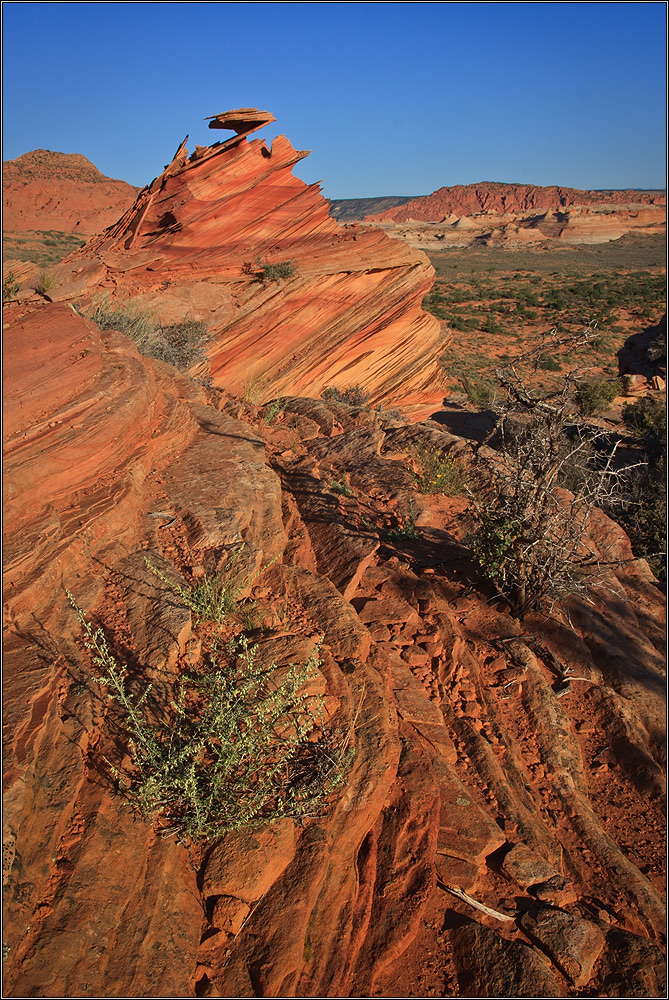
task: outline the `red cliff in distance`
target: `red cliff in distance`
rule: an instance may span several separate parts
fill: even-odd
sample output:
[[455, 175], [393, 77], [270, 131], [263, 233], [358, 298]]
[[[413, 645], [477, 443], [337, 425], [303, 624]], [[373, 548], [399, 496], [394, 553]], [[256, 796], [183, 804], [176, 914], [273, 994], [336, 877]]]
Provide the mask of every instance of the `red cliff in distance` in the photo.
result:
[[533, 210], [557, 211], [568, 207], [600, 204], [623, 205], [666, 205], [666, 195], [662, 192], [648, 192], [631, 190], [611, 191], [585, 191], [564, 187], [483, 182], [475, 184], [442, 187], [429, 195], [418, 197], [402, 205], [365, 217], [369, 221], [384, 221], [403, 222], [410, 219], [427, 222], [439, 222], [451, 215], [466, 216], [487, 212], [502, 213], [515, 213]]
[[[443, 395], [437, 358], [442, 345], [439, 322], [421, 309], [421, 301], [433, 282], [433, 270], [426, 256], [374, 229], [339, 225], [331, 216], [317, 184], [308, 185], [291, 174], [293, 165], [308, 154], [296, 151], [284, 136], [278, 136], [269, 148], [261, 138], [247, 141], [246, 136], [267, 121], [267, 113], [245, 108], [213, 119], [211, 127], [237, 129], [238, 135], [209, 147], [199, 147], [189, 156], [184, 141], [163, 174], [146, 187], [119, 221], [65, 260], [57, 272], [93, 265], [101, 266], [104, 274], [88, 292], [108, 292], [114, 300], [127, 298], [168, 324], [194, 318], [205, 322], [210, 337], [207, 347], [211, 382], [240, 393], [253, 380], [267, 399], [288, 393], [318, 396], [327, 385], [361, 384], [376, 402], [400, 405], [415, 416], [427, 415], [439, 406]], [[262, 280], [265, 265], [291, 262], [290, 275], [278, 281]]]

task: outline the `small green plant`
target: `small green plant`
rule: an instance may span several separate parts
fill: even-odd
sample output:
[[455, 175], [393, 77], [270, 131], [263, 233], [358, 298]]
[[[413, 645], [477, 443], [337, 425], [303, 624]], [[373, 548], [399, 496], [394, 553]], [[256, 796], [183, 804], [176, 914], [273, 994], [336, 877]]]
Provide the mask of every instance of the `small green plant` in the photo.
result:
[[415, 522], [415, 514], [412, 500], [410, 498], [409, 503], [409, 510], [407, 515], [404, 519], [404, 523], [397, 528], [388, 530], [386, 533], [388, 539], [392, 541], [396, 541], [400, 542], [416, 540], [420, 535]]
[[329, 487], [330, 491], [337, 494], [348, 496], [353, 496], [353, 492], [350, 486], [349, 473], [344, 472], [342, 481], [334, 479], [330, 482]]
[[435, 447], [419, 447], [413, 448], [413, 454], [422, 467], [422, 472], [418, 474], [414, 473], [414, 479], [421, 493], [426, 494], [433, 494], [437, 493], [454, 496], [464, 492], [467, 480], [464, 471], [458, 461], [453, 457]]
[[197, 363], [204, 360], [206, 356], [202, 346], [207, 336], [207, 329], [205, 323], [201, 321], [190, 319], [178, 324], [158, 327], [143, 353], [173, 365], [181, 370], [186, 371]]
[[279, 397], [270, 403], [266, 410], [264, 417], [264, 423], [271, 426], [283, 408], [284, 402], [283, 397]]
[[342, 784], [353, 756], [350, 731], [343, 738], [324, 728], [326, 713], [322, 696], [308, 694], [308, 686], [318, 672], [318, 646], [307, 662], [278, 670], [273, 662], [266, 668], [257, 663], [258, 646], [250, 646], [244, 636], [226, 656], [214, 645], [202, 671], [180, 678], [172, 701], [152, 714], [147, 703], [150, 686], [136, 699], [128, 689], [128, 668], [113, 657], [102, 629], [94, 629], [68, 591], [84, 632], [84, 640], [99, 674], [98, 679], [118, 707], [128, 743], [131, 765], [123, 770], [106, 761], [120, 790], [147, 822], [157, 820], [163, 832], [176, 832], [187, 840], [209, 838], [285, 816], [298, 818], [320, 812], [327, 797]]
[[329, 386], [324, 389], [321, 394], [321, 398], [327, 401], [342, 403], [349, 406], [369, 410], [369, 405], [370, 395], [360, 384], [354, 384], [341, 389], [334, 386]]
[[592, 378], [581, 382], [578, 386], [576, 393], [576, 401], [583, 415], [590, 416], [600, 413], [621, 393], [619, 379], [609, 380], [602, 378]]
[[12, 301], [16, 296], [20, 286], [14, 274], [10, 269], [3, 278], [3, 303]]
[[251, 581], [247, 578], [240, 580], [235, 569], [242, 550], [240, 547], [228, 560], [223, 570], [205, 577], [189, 586], [184, 586], [170, 579], [147, 558], [145, 562], [148, 569], [158, 578], [189, 607], [199, 620], [221, 622], [230, 617], [236, 610], [241, 594]]

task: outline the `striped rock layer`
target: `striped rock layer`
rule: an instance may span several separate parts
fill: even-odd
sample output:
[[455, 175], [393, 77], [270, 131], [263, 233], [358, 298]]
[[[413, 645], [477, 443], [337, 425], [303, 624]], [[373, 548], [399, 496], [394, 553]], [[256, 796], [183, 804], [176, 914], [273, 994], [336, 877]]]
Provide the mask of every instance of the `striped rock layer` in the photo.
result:
[[[278, 136], [270, 147], [261, 139], [247, 140], [249, 130], [210, 147], [198, 147], [190, 157], [183, 142], [169, 167], [145, 189], [118, 222], [67, 259], [68, 265], [103, 264], [105, 269], [96, 291], [107, 290], [114, 299], [130, 298], [168, 324], [193, 319], [205, 321], [210, 337], [207, 347], [211, 382], [239, 393], [252, 382], [265, 400], [286, 393], [316, 396], [328, 385], [362, 384], [373, 401], [399, 405], [420, 417], [434, 411], [443, 397], [438, 357], [442, 345], [439, 321], [421, 310], [421, 302], [433, 281], [433, 270], [425, 255], [373, 229], [339, 225], [331, 216], [317, 184], [308, 185], [291, 174], [293, 166], [307, 154], [295, 150], [285, 136]], [[291, 275], [274, 281], [261, 278], [265, 265], [291, 262]]]

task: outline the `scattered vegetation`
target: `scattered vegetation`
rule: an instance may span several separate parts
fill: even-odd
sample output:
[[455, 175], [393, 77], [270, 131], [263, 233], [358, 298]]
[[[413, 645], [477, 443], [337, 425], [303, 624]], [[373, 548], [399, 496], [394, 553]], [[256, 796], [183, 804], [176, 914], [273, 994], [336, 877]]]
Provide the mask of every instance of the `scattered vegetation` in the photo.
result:
[[150, 686], [137, 698], [129, 690], [128, 667], [113, 656], [102, 630], [93, 628], [68, 591], [81, 623], [86, 643], [99, 674], [98, 679], [117, 706], [130, 756], [129, 767], [121, 769], [107, 762], [120, 790], [147, 821], [157, 820], [163, 832], [176, 832], [183, 838], [208, 838], [284, 816], [298, 818], [319, 812], [326, 798], [342, 783], [353, 754], [349, 734], [340, 739], [324, 728], [326, 713], [322, 697], [307, 691], [318, 670], [318, 646], [306, 664], [291, 664], [279, 672], [274, 663], [263, 668], [258, 661], [258, 649], [243, 638], [223, 652], [215, 643], [200, 670], [180, 677], [172, 700], [153, 712], [149, 707]]
[[462, 494], [465, 489], [467, 478], [464, 470], [457, 459], [435, 447], [423, 447], [419, 446], [413, 449], [413, 455], [423, 470], [418, 474], [414, 473], [414, 479], [419, 490], [424, 494], [441, 494], [453, 496]]
[[5, 259], [13, 259], [35, 263], [42, 267], [49, 268], [85, 244], [85, 240], [72, 234], [55, 231], [32, 231], [34, 232], [8, 233], [3, 233], [3, 255]]
[[321, 398], [327, 401], [342, 403], [349, 406], [369, 410], [370, 394], [357, 383], [341, 389], [334, 386], [329, 386], [324, 389], [321, 394]]

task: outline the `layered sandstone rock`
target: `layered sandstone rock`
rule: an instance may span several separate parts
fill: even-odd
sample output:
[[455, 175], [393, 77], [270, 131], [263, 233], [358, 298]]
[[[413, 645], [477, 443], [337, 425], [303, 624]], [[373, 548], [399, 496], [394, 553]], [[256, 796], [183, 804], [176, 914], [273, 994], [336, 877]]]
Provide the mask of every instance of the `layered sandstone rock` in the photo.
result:
[[125, 182], [106, 177], [82, 154], [67, 154], [45, 150], [35, 150], [3, 163], [3, 227], [5, 231], [17, 232], [54, 230], [60, 232], [90, 235], [113, 223], [136, 198], [137, 188]]
[[[214, 388], [207, 390], [168, 366], [141, 356], [123, 335], [99, 330], [64, 303], [5, 308], [5, 727], [4, 892], [5, 996], [303, 996], [494, 995], [661, 995], [663, 787], [663, 602], [644, 563], [633, 559], [625, 534], [602, 515], [594, 518], [591, 544], [604, 573], [586, 600], [574, 599], [567, 618], [514, 620], [477, 590], [466, 559], [464, 499], [417, 495], [412, 469], [416, 448], [440, 447], [469, 462], [471, 446], [429, 422], [414, 424], [332, 402], [286, 396], [281, 410], [259, 408]], [[252, 588], [260, 627], [250, 634], [267, 658], [298, 661], [321, 638], [319, 673], [334, 721], [356, 746], [351, 770], [320, 814], [198, 843], [179, 844], [129, 809], [110, 772], [128, 752], [118, 715], [98, 683], [65, 587], [104, 631], [141, 692], [149, 681], [168, 700], [176, 672], [192, 670], [200, 628], [188, 607], [146, 570], [145, 556], [188, 584], [221, 565], [242, 540], [244, 566], [251, 574], [272, 563]], [[389, 534], [404, 522], [412, 502], [419, 538]]]
[[[269, 113], [242, 109], [218, 117], [210, 124], [243, 130], [239, 135], [188, 155], [184, 141], [165, 172], [139, 194], [135, 203], [118, 222], [67, 259], [73, 270], [91, 262], [104, 265], [106, 273], [94, 290], [109, 293], [115, 301], [129, 300], [169, 324], [192, 318], [205, 321], [210, 337], [207, 347], [210, 381], [240, 393], [252, 382], [263, 399], [287, 393], [317, 395], [328, 385], [362, 384], [374, 401], [400, 405], [420, 417], [437, 408], [443, 395], [438, 357], [442, 345], [439, 322], [420, 308], [423, 297], [431, 285], [434, 273], [426, 257], [374, 230], [339, 226], [331, 217], [317, 185], [308, 185], [292, 175], [292, 166], [307, 154], [295, 150], [284, 136], [277, 137], [270, 148], [261, 140], [244, 139]], [[279, 277], [266, 267], [285, 264]], [[68, 276], [59, 274], [52, 294]]]
[[429, 222], [441, 222], [450, 215], [469, 216], [481, 213], [513, 214], [537, 210], [555, 212], [574, 206], [597, 205], [647, 205], [666, 206], [666, 196], [664, 192], [650, 192], [630, 190], [610, 191], [587, 191], [555, 186], [540, 186], [486, 182], [480, 184], [460, 185], [441, 188], [429, 195], [416, 198], [404, 204], [367, 217], [369, 220], [401, 222], [410, 219]]

